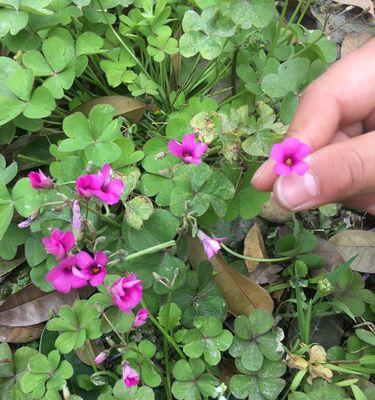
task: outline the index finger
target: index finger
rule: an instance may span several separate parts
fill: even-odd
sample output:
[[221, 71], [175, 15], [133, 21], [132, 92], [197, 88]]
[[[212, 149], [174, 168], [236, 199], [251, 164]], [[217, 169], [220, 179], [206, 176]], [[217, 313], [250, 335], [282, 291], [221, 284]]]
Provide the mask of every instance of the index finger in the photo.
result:
[[[375, 106], [375, 37], [358, 50], [337, 62], [307, 88], [302, 95], [294, 117], [288, 131], [288, 136], [296, 137], [308, 144], [315, 150], [327, 145], [331, 140], [336, 132], [341, 127], [363, 120], [371, 113]], [[277, 176], [273, 171], [273, 162], [269, 160], [260, 168], [254, 176], [252, 182], [257, 189], [265, 191], [270, 191]]]

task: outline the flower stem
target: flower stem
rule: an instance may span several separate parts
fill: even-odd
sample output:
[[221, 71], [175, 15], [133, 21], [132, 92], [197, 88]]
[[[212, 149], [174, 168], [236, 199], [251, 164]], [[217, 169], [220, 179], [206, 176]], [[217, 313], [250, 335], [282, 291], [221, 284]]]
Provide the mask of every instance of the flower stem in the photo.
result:
[[[151, 321], [160, 332], [166, 337], [168, 341], [171, 345], [176, 351], [179, 356], [183, 359], [186, 360], [186, 358], [184, 354], [181, 350], [178, 345], [165, 329], [164, 329], [154, 316], [150, 313], [149, 317]], [[148, 309], [147, 305], [145, 303], [143, 299], [141, 302], [142, 307]]]
[[94, 362], [91, 345], [88, 339], [87, 339], [84, 346], [85, 348], [88, 359], [95, 373], [96, 371], [97, 373], [97, 368]]
[[92, 212], [96, 214], [104, 221], [118, 228], [121, 228], [122, 225], [111, 218], [104, 215], [94, 208], [87, 206], [87, 209]]
[[125, 261], [131, 260], [145, 255], [152, 254], [159, 251], [176, 245], [175, 239], [170, 241], [166, 242], [153, 246], [137, 252], [133, 253], [129, 255], [124, 258]]
[[[171, 387], [171, 376], [169, 358], [168, 340], [164, 335], [163, 337], [163, 341], [164, 355], [165, 365], [166, 383], [166, 387], [167, 391], [166, 395], [168, 400], [172, 400]], [[168, 331], [169, 324], [170, 308], [172, 297], [172, 290], [170, 289], [168, 293], [167, 301], [166, 306], [166, 325]]]
[[280, 262], [289, 260], [293, 257], [287, 256], [289, 257], [271, 258], [258, 258], [246, 256], [239, 254], [232, 250], [222, 243], [221, 242], [221, 247], [230, 254], [238, 258], [251, 261], [260, 262], [270, 263], [275, 262]]

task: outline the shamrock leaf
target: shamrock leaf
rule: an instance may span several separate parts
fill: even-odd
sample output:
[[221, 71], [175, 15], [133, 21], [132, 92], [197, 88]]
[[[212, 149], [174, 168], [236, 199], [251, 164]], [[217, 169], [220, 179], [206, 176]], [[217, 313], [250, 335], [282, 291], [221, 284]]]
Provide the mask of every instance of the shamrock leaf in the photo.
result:
[[141, 73], [140, 74], [136, 76], [132, 79], [132, 83], [128, 85], [128, 88], [134, 97], [140, 96], [144, 94], [152, 95], [154, 96], [158, 94], [159, 85], [154, 81], [149, 78], [145, 75], [145, 74]]
[[267, 26], [272, 20], [274, 16], [275, 12], [275, 6], [273, 0], [234, 0], [230, 5], [228, 15], [232, 20], [236, 24], [240, 25], [244, 29], [250, 29], [253, 25], [258, 28], [263, 28]]
[[21, 379], [20, 384], [22, 391], [26, 394], [30, 394], [32, 399], [51, 399], [60, 398], [58, 393], [66, 384], [66, 380], [73, 376], [73, 369], [71, 365], [68, 361], [64, 360], [60, 363], [60, 353], [55, 349], [46, 356], [42, 354], [36, 354], [29, 359], [28, 366], [28, 371], [24, 373]]
[[24, 244], [29, 234], [28, 230], [18, 228], [16, 224], [11, 223], [5, 233], [3, 237], [0, 241], [0, 257], [4, 260], [12, 260], [16, 255], [19, 246]]
[[134, 60], [124, 49], [115, 48], [106, 53], [107, 60], [103, 60], [100, 62], [100, 66], [106, 76], [108, 83], [111, 87], [118, 87], [122, 83], [132, 83], [136, 75], [133, 71], [127, 68], [137, 65]]
[[24, 69], [16, 62], [6, 57], [0, 57], [0, 66], [3, 70], [2, 78], [5, 80], [0, 87], [0, 125], [3, 125], [23, 113], [25, 117], [33, 119], [43, 118], [49, 116], [55, 107], [55, 102], [48, 90], [41, 86], [33, 90], [34, 78], [33, 71]]
[[172, 392], [176, 399], [181, 400], [200, 400], [204, 397], [216, 397], [215, 387], [219, 385], [219, 381], [215, 376], [205, 373], [205, 365], [203, 361], [199, 359], [192, 359], [188, 361], [184, 360], [177, 361], [173, 368], [172, 373], [175, 380], [172, 385]]
[[204, 355], [204, 360], [210, 365], [216, 365], [220, 362], [221, 356], [221, 352], [226, 351], [231, 345], [233, 337], [230, 331], [223, 329], [221, 321], [215, 318], [198, 317], [194, 322], [195, 329], [188, 331], [183, 338], [184, 347], [183, 348], [184, 353], [191, 358], [198, 358]]
[[29, 14], [49, 15], [53, 12], [45, 8], [53, 1], [51, 0], [19, 0], [17, 1], [9, 0], [1, 3], [7, 7], [5, 8], [0, 8], [0, 37], [5, 36], [8, 32], [12, 35], [15, 35], [27, 26], [29, 18]]
[[[23, 375], [28, 370], [28, 363], [31, 357], [37, 354], [37, 350], [25, 346], [18, 349], [13, 355], [8, 343], [0, 343], [0, 360], [3, 361], [0, 365], [0, 392], [2, 396], [2, 400], [12, 400], [16, 398], [18, 399], [17, 395], [20, 390], [20, 381]], [[7, 360], [6, 363], [2, 360]]]
[[308, 58], [295, 58], [286, 61], [279, 66], [277, 73], [272, 73], [265, 76], [261, 83], [261, 87], [264, 93], [265, 93], [272, 98], [278, 98], [283, 97], [289, 93], [294, 91], [301, 86], [306, 78], [306, 75], [310, 64]]
[[150, 56], [154, 58], [155, 61], [160, 63], [164, 61], [166, 54], [171, 55], [178, 53], [178, 41], [175, 39], [170, 37], [170, 33], [166, 32], [168, 33], [161, 34], [157, 36], [149, 36], [147, 39], [149, 44], [147, 47], [147, 51]]
[[129, 224], [131, 226], [135, 229], [140, 229], [143, 225], [144, 221], [149, 219], [153, 211], [153, 206], [151, 201], [147, 197], [143, 196], [137, 196], [125, 204], [125, 214], [124, 216]]
[[74, 81], [76, 74], [76, 68], [74, 54], [74, 48], [70, 41], [70, 37], [62, 37], [54, 36], [45, 40], [42, 45], [42, 53], [36, 50], [27, 51], [22, 57], [22, 61], [24, 65], [32, 70], [36, 76], [48, 78], [43, 83], [43, 87], [49, 90], [54, 98], [59, 99], [63, 97], [64, 91], [70, 89]]
[[305, 394], [303, 395], [306, 397], [301, 397], [297, 396], [302, 392], [296, 392], [292, 395], [288, 397], [288, 400], [350, 400], [345, 394], [345, 390], [343, 388], [331, 383], [329, 383], [321, 379], [316, 379], [311, 385], [307, 383], [304, 387]]
[[0, 179], [0, 240], [2, 239], [10, 224], [13, 216], [14, 210], [14, 206], [10, 195], [2, 179]]
[[17, 174], [18, 169], [17, 164], [16, 162], [11, 163], [7, 168], [6, 166], [6, 162], [4, 156], [0, 154], [0, 179], [6, 184], [7, 184], [12, 181]]
[[[170, 303], [169, 307], [165, 304], [160, 308], [158, 315], [158, 319], [161, 325], [171, 331], [180, 325], [181, 315], [182, 317], [182, 312], [180, 308], [174, 303]], [[167, 309], [169, 308], [169, 313], [168, 324], [167, 321]]]
[[143, 151], [135, 151], [135, 146], [133, 142], [130, 138], [122, 137], [115, 142], [120, 148], [121, 154], [117, 161], [112, 164], [113, 169], [122, 172], [121, 169], [129, 165], [134, 164], [143, 159], [144, 155]]
[[160, 385], [162, 381], [162, 379], [156, 367], [151, 360], [155, 355], [157, 350], [155, 345], [151, 341], [147, 340], [142, 340], [138, 345], [134, 342], [130, 343], [128, 347], [123, 354], [125, 359], [133, 368], [139, 372], [141, 380], [145, 385], [152, 387], [156, 387]]
[[182, 23], [183, 28], [185, 33], [180, 37], [180, 50], [182, 55], [188, 58], [200, 53], [203, 58], [211, 60], [219, 56], [226, 42], [225, 38], [230, 37], [235, 33], [236, 28], [229, 18], [222, 16], [216, 7], [208, 7], [203, 10], [201, 16], [192, 10], [188, 10], [185, 14]]
[[100, 319], [98, 319], [98, 312], [88, 300], [79, 300], [72, 307], [65, 305], [60, 308], [59, 316], [48, 321], [47, 325], [47, 329], [51, 331], [59, 331], [60, 333], [54, 344], [61, 354], [65, 354], [82, 347], [87, 339], [96, 339], [101, 336], [100, 327]]
[[95, 165], [100, 166], [106, 163], [110, 163], [117, 160], [121, 154], [121, 148], [113, 141], [120, 138], [121, 118], [113, 120], [114, 110], [112, 106], [99, 104], [93, 107], [89, 115], [88, 120], [81, 112], [77, 112], [66, 117], [63, 122], [63, 129], [68, 138], [61, 141], [59, 145], [58, 150], [62, 152], [74, 152], [83, 149], [87, 160], [92, 161]]
[[237, 358], [236, 360], [236, 366], [242, 374], [232, 376], [229, 385], [233, 394], [237, 399], [262, 400], [276, 400], [285, 386], [285, 381], [279, 377], [283, 376], [286, 370], [286, 365], [281, 362], [273, 362], [266, 360], [262, 366], [258, 371], [254, 372], [247, 371], [241, 364]]
[[183, 311], [182, 323], [189, 328], [194, 328], [193, 323], [196, 318], [200, 316], [209, 317], [214, 317], [222, 321], [225, 320], [227, 312], [227, 306], [218, 288], [212, 280], [212, 265], [208, 262], [202, 262], [198, 268], [198, 272], [192, 271], [187, 272], [184, 285], [173, 293], [173, 300]]
[[232, 356], [239, 358], [243, 367], [248, 371], [258, 371], [262, 366], [265, 358], [272, 361], [278, 361], [283, 355], [283, 350], [279, 348], [279, 342], [276, 334], [270, 332], [274, 324], [274, 320], [271, 314], [261, 309], [255, 309], [248, 317], [244, 316], [240, 316], [235, 319], [234, 325], [235, 337], [229, 351]]
[[113, 397], [105, 394], [101, 396], [99, 396], [98, 400], [113, 400], [111, 399], [120, 400], [154, 400], [155, 396], [154, 392], [150, 387], [144, 386], [139, 387], [135, 386], [129, 388], [125, 386], [122, 380], [116, 382], [113, 388]]

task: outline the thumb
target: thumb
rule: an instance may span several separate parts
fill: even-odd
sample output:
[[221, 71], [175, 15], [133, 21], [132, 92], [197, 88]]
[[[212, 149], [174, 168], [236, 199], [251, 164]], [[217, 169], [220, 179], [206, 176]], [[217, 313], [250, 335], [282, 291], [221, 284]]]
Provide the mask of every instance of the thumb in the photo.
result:
[[281, 207], [289, 210], [298, 211], [314, 208], [323, 204], [334, 202], [340, 202], [345, 199], [353, 196], [375, 192], [375, 130], [367, 134], [342, 142], [332, 144], [319, 149], [305, 160], [309, 166], [309, 170], [302, 176], [294, 175], [277, 177], [273, 189], [275, 198]]

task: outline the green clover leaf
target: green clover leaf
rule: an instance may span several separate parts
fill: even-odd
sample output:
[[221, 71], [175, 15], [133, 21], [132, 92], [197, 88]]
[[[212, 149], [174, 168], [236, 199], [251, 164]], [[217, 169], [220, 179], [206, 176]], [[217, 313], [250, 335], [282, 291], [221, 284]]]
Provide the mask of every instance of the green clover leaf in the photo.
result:
[[191, 358], [199, 358], [203, 355], [206, 362], [210, 365], [216, 365], [220, 362], [221, 356], [221, 352], [226, 351], [232, 343], [233, 337], [230, 331], [223, 329], [221, 321], [215, 318], [198, 317], [194, 323], [195, 329], [189, 331], [184, 335], [183, 340], [184, 345], [183, 350], [186, 355]]
[[98, 166], [116, 161], [121, 156], [121, 148], [113, 141], [121, 137], [120, 129], [121, 127], [121, 118], [113, 120], [114, 114], [113, 106], [98, 104], [91, 109], [88, 119], [81, 112], [77, 112], [66, 117], [63, 122], [63, 129], [68, 138], [61, 141], [59, 145], [58, 150], [62, 152], [74, 152], [80, 150], [84, 150], [86, 158]]
[[47, 329], [51, 331], [56, 331], [61, 332], [55, 342], [56, 348], [63, 354], [65, 354], [82, 347], [87, 339], [96, 339], [101, 336], [100, 327], [100, 319], [98, 319], [98, 312], [88, 300], [78, 300], [72, 307], [65, 305], [60, 308], [59, 316], [48, 321], [47, 325]]

